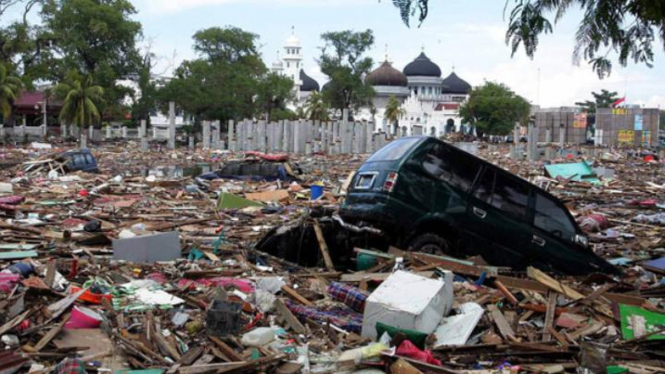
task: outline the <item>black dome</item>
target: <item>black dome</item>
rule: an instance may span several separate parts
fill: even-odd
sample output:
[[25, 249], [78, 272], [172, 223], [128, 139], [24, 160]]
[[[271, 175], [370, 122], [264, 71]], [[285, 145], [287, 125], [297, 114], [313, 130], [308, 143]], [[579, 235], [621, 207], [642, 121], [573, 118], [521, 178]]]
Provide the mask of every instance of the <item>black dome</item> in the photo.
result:
[[468, 94], [472, 89], [471, 85], [459, 77], [453, 72], [446, 78], [442, 82], [442, 93], [447, 94]]
[[437, 77], [441, 77], [441, 72], [440, 68], [427, 57], [423, 52], [413, 61], [406, 66], [403, 71], [406, 76], [418, 76]]
[[317, 82], [306, 74], [302, 68], [300, 71], [299, 78], [302, 83], [300, 87], [300, 91], [303, 92], [320, 91], [320, 88], [318, 82]]
[[392, 67], [388, 61], [385, 61], [380, 67], [370, 73], [366, 78], [366, 82], [374, 86], [389, 86], [408, 87], [408, 81], [407, 77], [403, 73]]

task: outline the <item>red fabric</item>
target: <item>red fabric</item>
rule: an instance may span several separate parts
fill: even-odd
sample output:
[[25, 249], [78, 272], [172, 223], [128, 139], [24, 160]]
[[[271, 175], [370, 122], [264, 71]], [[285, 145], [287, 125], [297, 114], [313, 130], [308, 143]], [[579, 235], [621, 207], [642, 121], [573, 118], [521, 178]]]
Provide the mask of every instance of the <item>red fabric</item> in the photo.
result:
[[624, 97], [622, 98], [621, 98], [615, 101], [612, 105], [612, 107], [616, 107], [617, 106], [625, 101], [625, 97]]
[[255, 151], [248, 151], [244, 154], [248, 156], [253, 156], [269, 161], [288, 161], [289, 157], [288, 154], [266, 154], [261, 152]]
[[429, 364], [439, 366], [441, 366], [441, 361], [435, 358], [430, 350], [421, 350], [416, 347], [412, 342], [408, 340], [404, 340], [397, 349], [396, 352], [397, 355], [409, 358]]

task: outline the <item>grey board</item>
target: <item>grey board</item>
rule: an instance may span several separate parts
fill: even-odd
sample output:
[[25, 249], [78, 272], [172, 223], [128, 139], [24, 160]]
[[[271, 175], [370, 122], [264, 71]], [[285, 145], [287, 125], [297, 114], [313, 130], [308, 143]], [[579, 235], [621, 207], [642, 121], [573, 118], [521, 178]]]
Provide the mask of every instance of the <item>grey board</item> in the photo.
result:
[[163, 261], [171, 261], [181, 257], [181, 250], [178, 231], [158, 234], [149, 235], [126, 239], [113, 240], [113, 256], [114, 260], [123, 260], [140, 263], [149, 263]]

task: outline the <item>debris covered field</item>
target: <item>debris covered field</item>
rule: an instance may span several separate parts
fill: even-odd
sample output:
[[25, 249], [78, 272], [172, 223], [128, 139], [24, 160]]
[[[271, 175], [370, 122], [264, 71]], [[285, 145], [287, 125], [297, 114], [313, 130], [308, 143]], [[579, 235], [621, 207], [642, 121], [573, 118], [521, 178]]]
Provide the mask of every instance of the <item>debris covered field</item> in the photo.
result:
[[[659, 373], [665, 365], [665, 173], [663, 161], [628, 150], [595, 149], [594, 154], [568, 151], [548, 164], [510, 159], [507, 146], [480, 144], [477, 155], [545, 189], [562, 201], [588, 236], [593, 251], [623, 272], [621, 276], [597, 273], [573, 277], [529, 267], [520, 270], [491, 265], [478, 255], [461, 259], [392, 247], [380, 249], [356, 240], [344, 249], [332, 228], [339, 225], [335, 218], [350, 183], [350, 176], [370, 155], [336, 155], [288, 156], [188, 150], [139, 152], [136, 144], [108, 143], [91, 148], [99, 173], [68, 170], [60, 154], [75, 145], [55, 143], [51, 146], [0, 148], [0, 334], [4, 350], [0, 355], [0, 372], [72, 372], [72, 365], [84, 366], [88, 372], [116, 373], [142, 369], [144, 373], [451, 373], [562, 373], [566, 372]], [[288, 241], [270, 244], [270, 238], [296, 228]], [[221, 169], [222, 178], [196, 178]]]

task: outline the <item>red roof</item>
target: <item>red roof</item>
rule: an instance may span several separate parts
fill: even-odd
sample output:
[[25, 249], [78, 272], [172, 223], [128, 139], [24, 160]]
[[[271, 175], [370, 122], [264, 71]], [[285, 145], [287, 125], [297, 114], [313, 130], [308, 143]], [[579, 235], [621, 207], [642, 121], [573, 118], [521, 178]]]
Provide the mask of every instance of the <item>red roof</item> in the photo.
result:
[[440, 103], [436, 106], [435, 111], [452, 110], [458, 110], [460, 105], [458, 104], [460, 103]]
[[[40, 104], [44, 102], [44, 92], [38, 91], [32, 92], [22, 92], [13, 104], [16, 113], [31, 113], [37, 110], [41, 111], [41, 109], [35, 109], [35, 106]], [[47, 103], [48, 112], [58, 114], [62, 106], [61, 101], [51, 98]]]

